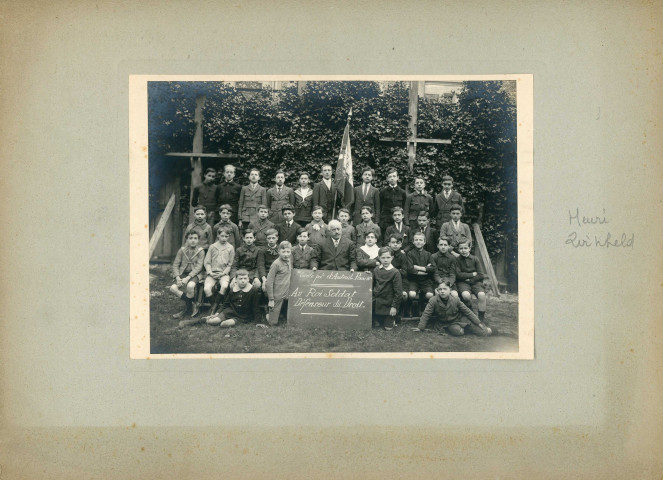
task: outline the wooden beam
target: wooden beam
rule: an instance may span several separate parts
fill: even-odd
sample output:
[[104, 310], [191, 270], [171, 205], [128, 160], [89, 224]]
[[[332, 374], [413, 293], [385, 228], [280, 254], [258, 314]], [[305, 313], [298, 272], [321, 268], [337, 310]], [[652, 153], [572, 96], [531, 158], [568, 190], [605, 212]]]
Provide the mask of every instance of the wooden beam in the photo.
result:
[[194, 214], [191, 204], [194, 188], [202, 182], [202, 162], [199, 155], [202, 154], [203, 146], [203, 131], [202, 127], [203, 119], [203, 108], [207, 98], [203, 95], [198, 95], [196, 98], [196, 105], [194, 115], [195, 130], [192, 148], [191, 164], [192, 168], [190, 197], [189, 202], [189, 223], [192, 223]]
[[493, 292], [498, 298], [500, 296], [497, 279], [491, 262], [488, 253], [487, 249], [480, 227], [478, 223], [474, 223], [473, 228], [474, 232], [482, 259], [485, 268], [490, 281]]
[[[451, 140], [445, 139], [436, 139], [416, 138], [413, 143], [421, 143], [442, 144], [451, 144]], [[413, 141], [409, 139], [407, 140], [401, 140], [394, 137], [382, 137], [379, 141], [392, 142], [409, 143]]]
[[164, 211], [150, 239], [149, 246], [149, 258], [151, 258], [161, 237], [172, 212], [175, 204], [175, 194], [173, 193], [170, 197], [168, 201]]
[[170, 153], [166, 153], [166, 156], [179, 157], [186, 157], [188, 158], [193, 157], [216, 158], [242, 158], [242, 156], [238, 154], [218, 153], [206, 153], [184, 152], [172, 152]]
[[411, 81], [409, 88], [409, 103], [408, 112], [410, 116], [408, 126], [411, 132], [407, 145], [408, 157], [408, 165], [410, 172], [412, 172], [414, 163], [416, 158], [416, 144], [415, 140], [417, 137], [418, 97], [419, 82]]

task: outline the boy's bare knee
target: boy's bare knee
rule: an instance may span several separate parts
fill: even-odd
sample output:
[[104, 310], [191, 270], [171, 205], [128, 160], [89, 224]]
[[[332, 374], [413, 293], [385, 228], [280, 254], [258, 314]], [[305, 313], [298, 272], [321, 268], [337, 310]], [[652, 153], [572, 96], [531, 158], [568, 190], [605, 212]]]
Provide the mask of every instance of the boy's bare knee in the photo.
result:
[[425, 296], [427, 300], [428, 299], [429, 299], [433, 297], [433, 293], [432, 292], [428, 292], [428, 294], [427, 292]]
[[451, 291], [451, 295], [457, 298], [458, 298], [458, 292], [456, 291]]
[[479, 292], [477, 295], [478, 300], [484, 300], [486, 296], [484, 292]]
[[416, 299], [417, 297], [417, 293], [413, 291], [410, 291], [409, 294], [409, 298], [412, 299]]
[[471, 294], [469, 292], [465, 291], [461, 293], [461, 295], [464, 300], [470, 300], [471, 298]]

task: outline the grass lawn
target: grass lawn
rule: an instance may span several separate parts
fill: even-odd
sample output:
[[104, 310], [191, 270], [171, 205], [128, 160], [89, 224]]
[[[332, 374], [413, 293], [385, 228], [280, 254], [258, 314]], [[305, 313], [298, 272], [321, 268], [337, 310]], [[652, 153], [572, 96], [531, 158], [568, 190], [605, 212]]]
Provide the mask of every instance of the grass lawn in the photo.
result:
[[[408, 329], [417, 323], [404, 322], [391, 331], [375, 328], [369, 331], [346, 331], [330, 329], [296, 329], [281, 325], [265, 329], [257, 328], [255, 324], [244, 324], [228, 329], [202, 324], [179, 329], [177, 321], [170, 316], [181, 309], [183, 302], [172, 295], [168, 290], [171, 281], [169, 265], [150, 265], [150, 329], [152, 354], [178, 353], [299, 353], [356, 352], [514, 352], [518, 350], [518, 341], [515, 337], [518, 330], [518, 304], [516, 295], [502, 295], [499, 299], [489, 296], [486, 316], [491, 325], [508, 332], [510, 336], [479, 337], [472, 335], [457, 337], [439, 335], [436, 331], [413, 332]], [[207, 315], [205, 306], [201, 315]]]

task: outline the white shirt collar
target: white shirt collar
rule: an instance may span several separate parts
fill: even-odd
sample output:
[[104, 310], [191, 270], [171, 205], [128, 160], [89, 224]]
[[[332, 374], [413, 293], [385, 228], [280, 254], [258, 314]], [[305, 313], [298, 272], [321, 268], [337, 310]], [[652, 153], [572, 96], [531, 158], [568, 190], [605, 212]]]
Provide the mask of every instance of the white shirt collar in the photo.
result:
[[381, 269], [388, 270], [386, 271], [391, 270], [394, 268], [392, 264], [391, 264], [387, 267], [385, 268], [381, 263], [379, 267]]

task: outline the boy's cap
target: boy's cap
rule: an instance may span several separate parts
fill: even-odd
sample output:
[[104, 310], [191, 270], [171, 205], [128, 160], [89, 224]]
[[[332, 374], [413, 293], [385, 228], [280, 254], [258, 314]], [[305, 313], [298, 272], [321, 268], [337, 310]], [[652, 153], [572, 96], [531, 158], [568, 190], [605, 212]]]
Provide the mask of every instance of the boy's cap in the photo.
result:
[[287, 204], [282, 207], [281, 212], [283, 212], [287, 210], [294, 212], [295, 210], [294, 206], [290, 204]]

